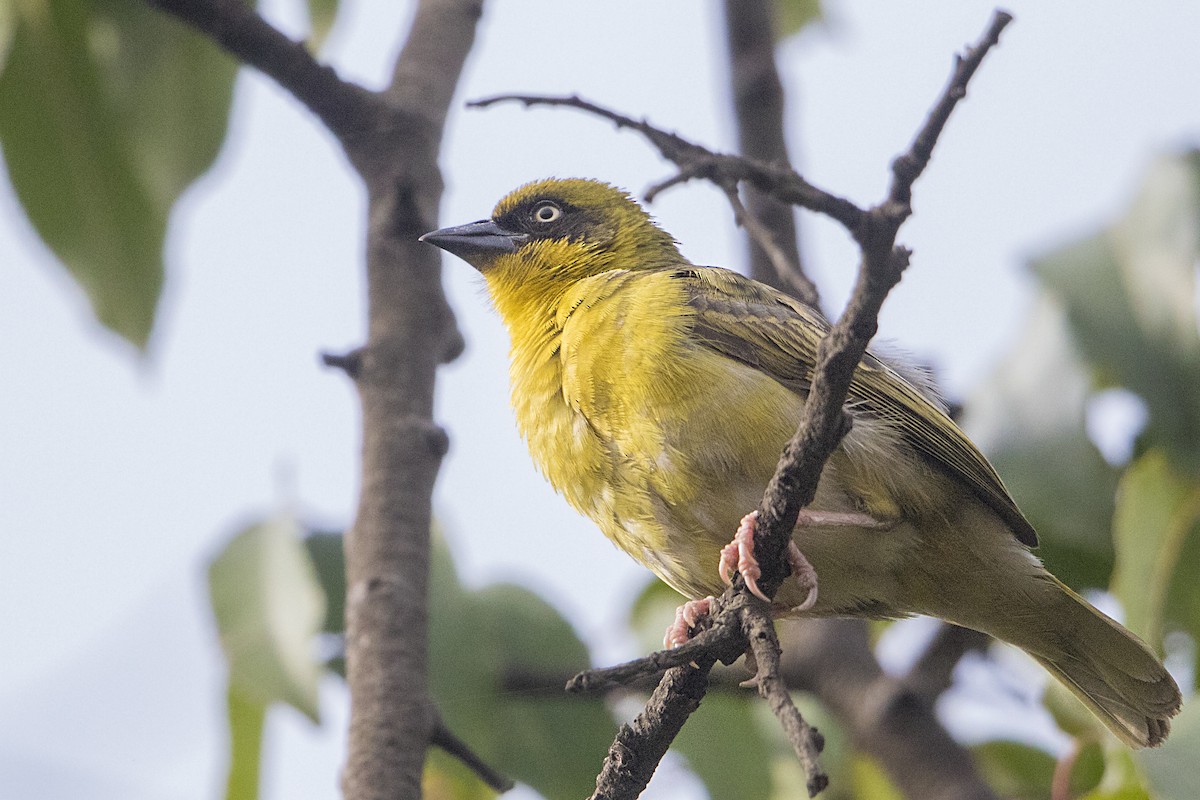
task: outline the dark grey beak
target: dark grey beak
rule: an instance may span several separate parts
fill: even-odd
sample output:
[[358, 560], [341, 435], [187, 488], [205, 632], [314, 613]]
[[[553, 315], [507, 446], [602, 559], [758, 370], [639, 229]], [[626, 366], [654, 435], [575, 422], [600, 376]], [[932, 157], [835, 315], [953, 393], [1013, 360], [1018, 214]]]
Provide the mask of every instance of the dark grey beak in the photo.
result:
[[491, 220], [483, 220], [472, 223], [440, 229], [425, 234], [419, 237], [419, 241], [430, 243], [459, 257], [481, 271], [485, 270], [499, 255], [515, 253], [518, 247], [528, 236], [522, 234], [506, 231]]

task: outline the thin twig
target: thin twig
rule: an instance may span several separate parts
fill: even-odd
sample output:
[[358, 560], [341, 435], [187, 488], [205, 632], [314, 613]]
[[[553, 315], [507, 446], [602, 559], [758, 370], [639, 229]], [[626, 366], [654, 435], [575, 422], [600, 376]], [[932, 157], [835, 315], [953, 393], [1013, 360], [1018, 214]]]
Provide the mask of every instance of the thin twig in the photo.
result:
[[814, 306], [818, 299], [814, 285], [800, 269], [798, 265], [778, 242], [774, 233], [742, 204], [736, 185], [721, 186], [721, 188], [733, 210], [737, 224], [744, 228], [754, 243], [770, 262], [777, 278], [776, 285], [780, 285], [805, 302]]
[[664, 189], [695, 178], [706, 178], [718, 184], [745, 180], [778, 200], [830, 216], [852, 231], [856, 230], [865, 212], [850, 201], [815, 187], [788, 166], [766, 163], [736, 155], [717, 153], [643, 121], [639, 121], [576, 96], [551, 96], [504, 94], [469, 102], [467, 107], [484, 108], [505, 101], [521, 102], [526, 106], [554, 106], [575, 108], [612, 121], [617, 127], [631, 129], [643, 135], [659, 150], [661, 155], [679, 167], [678, 174], [656, 185], [647, 195], [648, 200]]
[[514, 782], [484, 762], [468, 745], [449, 729], [441, 715], [435, 712], [436, 715], [431, 735], [431, 743], [458, 759], [475, 773], [485, 783], [497, 792], [506, 792], [515, 786]]
[[768, 608], [762, 603], [743, 618], [743, 631], [748, 641], [758, 669], [755, 680], [758, 692], [778, 719], [806, 774], [806, 786], [810, 797], [814, 797], [828, 785], [829, 779], [819, 763], [819, 756], [824, 747], [824, 738], [816, 728], [809, 725], [794, 705], [787, 686], [781, 676], [780, 663], [781, 649]]
[[[588, 694], [607, 691], [616, 686], [624, 686], [640, 678], [660, 675], [668, 669], [688, 664], [704, 655], [713, 656], [718, 646], [729, 641], [729, 635], [723, 628], [713, 627], [699, 633], [687, 642], [669, 650], [657, 651], [641, 658], [610, 667], [586, 670], [576, 674], [566, 683], [566, 692], [578, 694]], [[736, 658], [745, 648], [734, 648], [732, 657]]]

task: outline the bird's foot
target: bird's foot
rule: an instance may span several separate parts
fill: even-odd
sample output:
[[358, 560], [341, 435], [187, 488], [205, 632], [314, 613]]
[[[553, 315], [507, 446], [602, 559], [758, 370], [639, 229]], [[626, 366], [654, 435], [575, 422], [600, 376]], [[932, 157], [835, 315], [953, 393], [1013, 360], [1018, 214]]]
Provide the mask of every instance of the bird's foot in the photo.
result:
[[[733, 540], [722, 549], [718, 568], [721, 578], [727, 585], [731, 583], [734, 567], [742, 575], [747, 587], [753, 594], [766, 602], [771, 602], [758, 586], [757, 581], [761, 574], [761, 569], [754, 554], [754, 534], [758, 512], [754, 511], [743, 517]], [[792, 575], [807, 592], [806, 599], [792, 610], [803, 611], [813, 607], [817, 599], [817, 573], [793, 541], [788, 544], [786, 555]], [[803, 512], [798, 524], [830, 524], [811, 521], [818, 516], [823, 519], [830, 514], [847, 515], [836, 512], [807, 512]]]
[[691, 638], [690, 632], [700, 618], [710, 613], [712, 604], [716, 600], [712, 595], [698, 600], [690, 600], [677, 608], [674, 622], [668, 628], [664, 637], [664, 648], [671, 649], [685, 643]]

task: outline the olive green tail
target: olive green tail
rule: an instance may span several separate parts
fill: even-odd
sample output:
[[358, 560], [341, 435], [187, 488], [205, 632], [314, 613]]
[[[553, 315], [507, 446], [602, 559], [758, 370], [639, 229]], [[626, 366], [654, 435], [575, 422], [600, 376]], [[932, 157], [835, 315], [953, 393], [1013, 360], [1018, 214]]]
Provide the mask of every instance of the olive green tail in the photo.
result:
[[1052, 632], [1037, 642], [1014, 642], [1025, 649], [1044, 667], [1065, 686], [1119, 738], [1131, 747], [1152, 747], [1161, 744], [1170, 730], [1170, 719], [1180, 710], [1182, 699], [1178, 685], [1146, 645], [1137, 637], [1054, 578], [1057, 597], [1047, 611], [1054, 621]]

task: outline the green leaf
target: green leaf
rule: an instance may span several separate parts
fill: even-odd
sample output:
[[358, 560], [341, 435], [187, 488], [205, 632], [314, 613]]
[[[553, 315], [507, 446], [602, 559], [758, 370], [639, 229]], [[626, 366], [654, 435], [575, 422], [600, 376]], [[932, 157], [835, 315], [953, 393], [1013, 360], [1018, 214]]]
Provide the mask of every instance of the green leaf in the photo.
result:
[[223, 649], [229, 664], [231, 687], [265, 706], [278, 700], [290, 704], [315, 722], [318, 718], [318, 681], [323, 671], [312, 646], [325, 614], [324, 597], [296, 524], [280, 518], [251, 526], [239, 533], [213, 561], [209, 569], [210, 597]]
[[1177, 718], [1172, 723], [1172, 731], [1166, 742], [1159, 748], [1138, 751], [1132, 756], [1140, 766], [1153, 792], [1155, 800], [1193, 800], [1200, 797], [1200, 771], [1197, 767], [1197, 756], [1200, 752], [1200, 705], [1194, 701], [1186, 704]]
[[262, 747], [266, 708], [264, 704], [247, 696], [232, 685], [227, 690], [227, 709], [230, 731], [230, 758], [226, 786], [226, 800], [257, 800], [259, 793]]
[[710, 691], [682, 729], [671, 747], [687, 758], [689, 767], [704, 783], [712, 800], [767, 800], [772, 794], [772, 747], [758, 723], [752, 702], [758, 697], [751, 689], [735, 693]]
[[1085, 410], [1090, 380], [1073, 342], [1063, 307], [1052, 297], [1042, 296], [1033, 310], [1022, 337], [992, 376], [972, 395], [964, 410], [963, 426], [988, 455], [1027, 518], [1038, 532], [1041, 544], [1038, 554], [1053, 573], [1076, 588], [1108, 586], [1113, 556], [1111, 522], [1117, 473], [1103, 458], [1085, 432]]
[[659, 579], [652, 579], [638, 595], [631, 608], [629, 618], [629, 625], [636, 637], [640, 648], [649, 652], [659, 649], [663, 646], [664, 633], [674, 619], [676, 610], [686, 599]]
[[462, 761], [436, 748], [431, 748], [427, 753], [422, 779], [422, 800], [490, 800], [497, 797], [497, 793], [480, 780]]
[[1103, 776], [1098, 786], [1083, 796], [1079, 800], [1158, 800], [1150, 795], [1145, 785], [1142, 774], [1134, 760], [1132, 752], [1123, 746], [1114, 743], [1105, 750], [1105, 763]]
[[312, 531], [303, 540], [314, 568], [325, 599], [325, 618], [322, 628], [325, 633], [342, 634], [345, 628], [345, 610], [346, 580], [343, 536], [340, 532]]
[[991, 741], [972, 748], [972, 752], [981, 774], [999, 796], [1016, 800], [1049, 800], [1051, 783], [1056, 767], [1056, 760], [1044, 751], [1021, 743], [1010, 741]]
[[783, 39], [791, 36], [799, 32], [810, 24], [819, 20], [823, 17], [822, 6], [820, 0], [776, 0], [776, 17], [777, 39]]
[[4, 69], [14, 33], [16, 24], [16, 14], [14, 6], [15, 0], [0, 0], [0, 75]]
[[1123, 602], [1126, 613], [1126, 625], [1161, 654], [1165, 614], [1169, 589], [1177, 574], [1184, 578], [1195, 592], [1195, 569], [1181, 570], [1181, 558], [1187, 538], [1195, 532], [1200, 520], [1200, 482], [1177, 475], [1162, 450], [1152, 450], [1143, 455], [1126, 472], [1121, 481], [1113, 531], [1118, 555], [1111, 591]]
[[528, 590], [512, 585], [494, 585], [476, 592], [465, 591], [458, 582], [448, 551], [440, 538], [434, 537], [432, 548], [429, 645], [431, 690], [449, 727], [503, 774], [526, 783], [548, 798], [586, 796], [594, 789], [595, 777], [616, 731], [613, 721], [602, 700], [567, 695], [562, 688], [565, 677], [588, 666], [587, 648], [555, 609]]
[[314, 53], [319, 52], [335, 22], [338, 10], [338, 0], [307, 0], [307, 8], [310, 26], [310, 31], [307, 41], [308, 46]]
[[904, 797], [875, 760], [865, 755], [859, 754], [852, 761], [852, 779], [856, 796], [873, 800], [904, 800]]
[[1195, 265], [1200, 255], [1200, 155], [1195, 152], [1160, 158], [1151, 166], [1138, 194], [1125, 216], [1101, 231], [1034, 261], [1031, 266], [1045, 286], [1059, 297], [1066, 308], [1076, 340], [1100, 385], [1127, 387], [1146, 401], [1150, 414], [1146, 437], [1169, 452], [1173, 462], [1188, 472], [1200, 472], [1200, 341], [1194, 304], [1196, 288]]
[[210, 166], [224, 137], [235, 71], [234, 63], [208, 41], [139, 0], [27, 0], [15, 6], [18, 18], [0, 84], [0, 140], [11, 182], [33, 226], [84, 289], [100, 322], [140, 348], [148, 341], [163, 280], [162, 252], [169, 209], [185, 187]]

